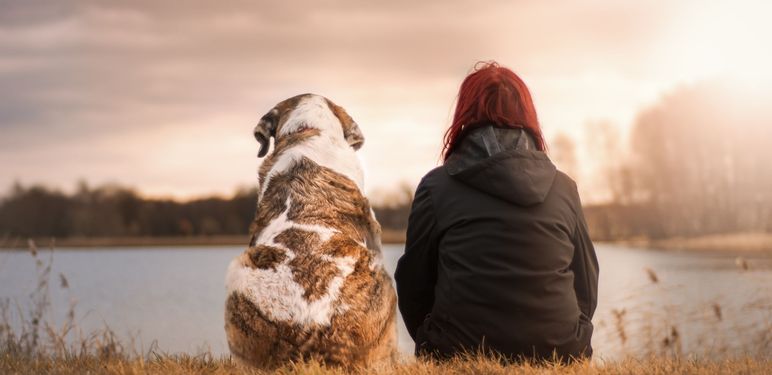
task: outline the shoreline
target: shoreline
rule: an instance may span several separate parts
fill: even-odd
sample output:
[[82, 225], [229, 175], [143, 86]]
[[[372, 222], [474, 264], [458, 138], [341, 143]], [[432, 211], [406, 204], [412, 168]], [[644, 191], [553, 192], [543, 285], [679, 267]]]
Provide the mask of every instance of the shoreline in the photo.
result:
[[[675, 237], [667, 239], [654, 240], [645, 238], [608, 240], [596, 241], [597, 244], [614, 245], [653, 251], [705, 253], [727, 253], [765, 255], [772, 255], [772, 233], [732, 233], [727, 234], [692, 237]], [[154, 247], [165, 248], [183, 247], [238, 246], [246, 246], [249, 241], [249, 235], [214, 235], [212, 236], [194, 236], [184, 237], [180, 236], [164, 237], [84, 237], [62, 238], [36, 238], [32, 239], [39, 249], [58, 248], [97, 248]], [[25, 250], [29, 248], [27, 239], [17, 238], [0, 238], [0, 250]], [[405, 231], [384, 230], [382, 234], [382, 243], [390, 245], [405, 243]]]
[[738, 232], [734, 233], [707, 235], [688, 237], [674, 237], [663, 239], [652, 239], [644, 238], [597, 241], [599, 243], [644, 249], [655, 251], [699, 253], [721, 253], [767, 255], [772, 255], [772, 233], [756, 232]]
[[[180, 236], [152, 237], [83, 237], [61, 238], [31, 238], [38, 249], [61, 248], [106, 248], [104, 249], [131, 247], [182, 247], [199, 246], [203, 247], [212, 246], [242, 246], [246, 247], [250, 239], [249, 235], [215, 235], [211, 236], [190, 236], [186, 237]], [[27, 238], [0, 238], [0, 250], [27, 250], [29, 247]], [[382, 234], [382, 244], [402, 244], [406, 241], [404, 232], [398, 231], [384, 230]]]

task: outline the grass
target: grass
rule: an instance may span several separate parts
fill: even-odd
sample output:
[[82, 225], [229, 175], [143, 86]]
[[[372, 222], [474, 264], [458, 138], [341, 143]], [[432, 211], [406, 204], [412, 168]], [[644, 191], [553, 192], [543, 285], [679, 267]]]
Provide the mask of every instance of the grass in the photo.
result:
[[[390, 367], [349, 371], [337, 368], [329, 368], [319, 363], [291, 363], [272, 371], [262, 371], [242, 367], [227, 357], [215, 357], [210, 352], [196, 355], [164, 353], [152, 345], [148, 350], [138, 351], [132, 341], [121, 342], [108, 327], [95, 332], [82, 333], [76, 323], [75, 302], [72, 298], [63, 323], [57, 324], [52, 320], [50, 292], [51, 287], [70, 288], [65, 275], [51, 276], [52, 257], [45, 258], [31, 241], [29, 251], [36, 264], [37, 286], [24, 307], [7, 300], [0, 301], [0, 374], [229, 374], [233, 373], [256, 374], [313, 374], [317, 375], [354, 373], [415, 375], [422, 374], [642, 374], [712, 374], [716, 373], [747, 374], [772, 374], [772, 328], [771, 324], [731, 327], [732, 334], [753, 337], [745, 346], [733, 347], [726, 338], [709, 331], [712, 341], [703, 351], [688, 349], [682, 341], [690, 334], [671, 316], [656, 316], [643, 307], [614, 310], [609, 328], [597, 327], [608, 335], [595, 335], [595, 341], [615, 342], [630, 354], [613, 361], [598, 359], [566, 365], [546, 362], [504, 365], [499, 361], [481, 356], [467, 356], [442, 363], [409, 358]], [[732, 310], [717, 303], [709, 308], [708, 325], [720, 324], [727, 314], [747, 314], [749, 310]], [[772, 304], [765, 300], [749, 312], [770, 315]], [[652, 288], [659, 288], [660, 279], [654, 270], [646, 269]], [[680, 320], [696, 320], [691, 315]]]
[[[418, 375], [425, 374], [525, 374], [675, 374], [769, 374], [772, 369], [772, 361], [747, 358], [742, 359], [708, 360], [655, 358], [635, 360], [631, 359], [612, 363], [578, 363], [570, 365], [530, 364], [505, 366], [496, 361], [482, 358], [465, 358], [443, 363], [416, 361], [382, 369], [353, 371], [353, 373]], [[150, 359], [138, 358], [101, 358], [97, 356], [84, 356], [65, 358], [23, 358], [11, 356], [0, 356], [0, 373], [9, 374], [83, 374], [87, 373], [108, 374], [278, 374], [340, 375], [349, 373], [340, 369], [326, 367], [318, 363], [290, 364], [270, 372], [242, 368], [227, 358], [220, 359], [207, 356], [165, 355]]]

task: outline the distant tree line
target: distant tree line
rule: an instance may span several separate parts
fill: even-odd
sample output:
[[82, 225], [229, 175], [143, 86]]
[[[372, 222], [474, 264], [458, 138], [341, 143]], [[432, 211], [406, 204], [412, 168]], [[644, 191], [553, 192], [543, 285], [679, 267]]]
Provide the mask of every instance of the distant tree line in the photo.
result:
[[[91, 188], [82, 182], [76, 192], [69, 194], [42, 186], [23, 186], [17, 182], [0, 202], [0, 238], [30, 238], [53, 237], [61, 238], [82, 237], [120, 237], [141, 236], [156, 237], [179, 236], [235, 235], [246, 234], [255, 213], [257, 192], [255, 188], [238, 190], [231, 198], [209, 197], [182, 202], [169, 199], [145, 198], [132, 189], [113, 185]], [[411, 196], [404, 196], [401, 201], [390, 201], [381, 207], [373, 207], [384, 228], [395, 230], [405, 229]]]
[[603, 165], [601, 173], [611, 193], [609, 203], [586, 208], [585, 212], [595, 239], [613, 239], [642, 237], [654, 239], [740, 232], [772, 232], [772, 109], [769, 105], [770, 94], [713, 82], [680, 88], [663, 97], [661, 102], [639, 113], [629, 135], [628, 148], [609, 127], [595, 127], [596, 134], [589, 134], [602, 140], [598, 152]]
[[131, 236], [180, 236], [226, 234], [244, 234], [254, 215], [256, 193], [252, 190], [239, 190], [231, 199], [217, 198], [206, 198], [180, 202], [169, 199], [145, 199], [132, 189], [113, 185], [91, 188], [82, 183], [74, 194], [67, 194], [41, 186], [26, 187], [16, 184], [0, 204], [0, 235], [23, 237], [108, 237]]

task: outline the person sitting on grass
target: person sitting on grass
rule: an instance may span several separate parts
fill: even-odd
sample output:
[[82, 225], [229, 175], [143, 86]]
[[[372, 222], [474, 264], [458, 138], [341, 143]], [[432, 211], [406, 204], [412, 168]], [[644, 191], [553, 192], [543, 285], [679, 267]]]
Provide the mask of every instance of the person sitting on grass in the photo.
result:
[[478, 64], [461, 85], [453, 120], [444, 137], [443, 165], [428, 172], [417, 187], [409, 218], [405, 252], [400, 258], [395, 275], [400, 310], [408, 331], [415, 342], [417, 356], [444, 359], [462, 353], [479, 351], [513, 360], [557, 360], [567, 362], [574, 359], [591, 357], [592, 318], [597, 304], [598, 262], [588, 232], [575, 182], [557, 169], [545, 153], [546, 148], [530, 93], [524, 82], [512, 71], [493, 62]]

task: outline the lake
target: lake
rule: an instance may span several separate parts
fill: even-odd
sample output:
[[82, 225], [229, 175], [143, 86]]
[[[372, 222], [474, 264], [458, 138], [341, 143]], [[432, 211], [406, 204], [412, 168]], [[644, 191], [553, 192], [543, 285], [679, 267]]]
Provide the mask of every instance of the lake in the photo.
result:
[[[594, 321], [596, 328], [593, 344], [597, 358], [614, 358], [622, 354], [663, 353], [743, 353], [754, 350], [772, 355], [772, 255], [746, 255], [740, 260], [733, 254], [664, 252], [598, 244], [596, 248], [601, 268], [599, 304]], [[53, 264], [50, 289], [55, 310], [54, 321], [61, 323], [70, 301], [76, 301], [77, 323], [85, 333], [108, 325], [121, 338], [135, 337], [138, 349], [148, 349], [154, 340], [162, 351], [196, 353], [209, 350], [216, 355], [228, 353], [223, 326], [225, 292], [223, 275], [230, 260], [242, 251], [242, 247], [165, 247], [158, 248], [60, 249], [52, 253], [41, 250], [39, 257], [45, 260], [52, 256]], [[0, 298], [8, 298], [24, 309], [36, 284], [35, 262], [27, 251], [1, 251], [0, 256]], [[389, 272], [393, 272], [404, 247], [397, 245], [385, 245], [384, 259]], [[413, 343], [399, 320], [399, 350], [412, 354]], [[65, 275], [70, 288], [60, 288], [59, 274]]]

